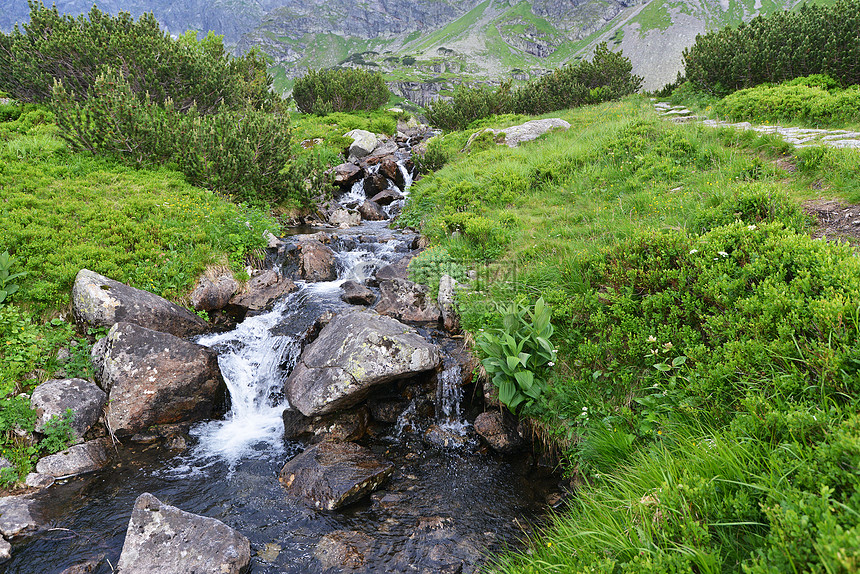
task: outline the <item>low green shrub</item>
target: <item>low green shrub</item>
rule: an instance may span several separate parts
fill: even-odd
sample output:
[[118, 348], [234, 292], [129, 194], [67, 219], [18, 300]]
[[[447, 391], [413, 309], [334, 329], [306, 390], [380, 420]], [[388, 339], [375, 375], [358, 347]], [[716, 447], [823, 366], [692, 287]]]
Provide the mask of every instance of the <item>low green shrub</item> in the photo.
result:
[[739, 121], [768, 122], [804, 122], [808, 124], [828, 126], [849, 123], [860, 123], [860, 86], [853, 86], [845, 90], [839, 89], [836, 81], [824, 75], [817, 75], [797, 79], [775, 86], [764, 85], [735, 92], [716, 103], [713, 107], [717, 113]]
[[797, 203], [792, 200], [783, 190], [772, 185], [755, 183], [737, 188], [730, 195], [718, 194], [709, 198], [703, 210], [698, 213], [689, 226], [690, 231], [701, 234], [718, 227], [739, 221], [746, 224], [755, 224], [779, 222], [786, 228], [801, 233], [809, 226], [809, 219]]
[[495, 115], [511, 112], [511, 82], [507, 81], [497, 87], [483, 86], [472, 87], [463, 85], [456, 86], [452, 99], [437, 99], [426, 107], [425, 114], [427, 121], [432, 125], [448, 131], [463, 130], [475, 121]]
[[381, 73], [351, 68], [336, 68], [327, 70], [309, 70], [307, 74], [297, 79], [293, 89], [292, 96], [300, 112], [324, 115], [334, 112], [347, 112], [359, 110], [375, 110], [387, 102], [389, 98], [389, 92]]

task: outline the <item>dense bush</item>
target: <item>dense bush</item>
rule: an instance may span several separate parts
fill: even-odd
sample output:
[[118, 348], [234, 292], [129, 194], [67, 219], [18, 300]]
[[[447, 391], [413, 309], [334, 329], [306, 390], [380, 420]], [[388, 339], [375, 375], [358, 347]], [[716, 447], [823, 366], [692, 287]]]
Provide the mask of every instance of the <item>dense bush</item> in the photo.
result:
[[860, 84], [860, 0], [840, 0], [833, 6], [805, 4], [796, 12], [777, 12], [766, 17], [760, 16], [736, 28], [729, 27], [697, 37], [693, 46], [684, 51], [685, 77], [700, 89], [719, 96], [764, 83], [776, 83], [798, 77], [814, 74], [827, 74], [845, 85]]
[[194, 184], [232, 196], [239, 200], [275, 202], [289, 200], [299, 203], [307, 203], [309, 198], [288, 193], [293, 174], [286, 168], [292, 156], [290, 131], [287, 116], [259, 110], [252, 107], [233, 109], [224, 106], [214, 113], [202, 115], [193, 104], [184, 114], [178, 110], [169, 99], [160, 105], [148, 97], [141, 100], [137, 98], [127, 78], [109, 69], [97, 78], [87, 100], [76, 102], [61, 83], [55, 86], [52, 104], [61, 133], [74, 149], [113, 155], [133, 165], [150, 166], [167, 163], [174, 164]]
[[253, 51], [242, 57], [232, 57], [225, 51], [221, 38], [211, 33], [201, 41], [196, 41], [196, 33], [192, 32], [175, 39], [162, 29], [151, 13], [142, 15], [136, 22], [127, 12], [114, 17], [93, 8], [86, 18], [60, 15], [56, 7], [48, 9], [40, 2], [29, 0], [31, 21], [23, 26], [23, 32], [17, 27], [8, 35], [0, 33], [0, 89], [23, 102], [45, 102], [51, 99], [54, 81], [62, 82], [68, 92], [80, 100], [87, 97], [99, 76], [107, 68], [121, 70], [134, 94], [142, 99], [146, 94], [155, 102], [173, 101], [176, 109], [183, 111], [195, 104], [199, 113], [215, 112], [224, 104], [233, 107], [264, 107], [275, 101], [262, 57]]
[[632, 68], [630, 61], [621, 54], [611, 52], [604, 42], [596, 47], [591, 63], [586, 61], [570, 64], [512, 91], [510, 82], [503, 83], [495, 89], [487, 87], [458, 87], [451, 100], [438, 100], [427, 106], [426, 115], [430, 123], [447, 130], [462, 130], [474, 121], [494, 115], [510, 113], [537, 115], [570, 108], [613, 100], [635, 92], [641, 87], [642, 78], [631, 74]]
[[817, 75], [809, 77], [800, 78], [775, 86], [759, 86], [734, 92], [715, 104], [714, 109], [718, 113], [738, 121], [743, 120], [761, 122], [797, 121], [815, 125], [843, 125], [847, 123], [860, 122], [860, 86], [853, 86], [844, 90], [838, 89], [834, 80], [826, 76]]
[[360, 110], [375, 110], [388, 101], [389, 91], [381, 74], [360, 69], [344, 68], [325, 70], [309, 70], [307, 74], [296, 80], [292, 95], [299, 110], [303, 112], [323, 115], [335, 112], [346, 112]]

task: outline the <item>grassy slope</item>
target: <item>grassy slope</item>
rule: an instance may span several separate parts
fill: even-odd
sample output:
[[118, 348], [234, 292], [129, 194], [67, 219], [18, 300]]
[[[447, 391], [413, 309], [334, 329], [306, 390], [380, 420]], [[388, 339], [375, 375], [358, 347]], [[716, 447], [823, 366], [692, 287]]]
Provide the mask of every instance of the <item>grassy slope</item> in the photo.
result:
[[[857, 515], [860, 510], [860, 424], [857, 417], [857, 374], [841, 379], [838, 357], [856, 355], [857, 320], [842, 321], [860, 304], [857, 260], [846, 246], [826, 245], [767, 221], [773, 217], [795, 229], [804, 228], [796, 203], [819, 194], [857, 202], [860, 156], [857, 152], [804, 150], [789, 159], [790, 147], [779, 141], [748, 134], [661, 123], [645, 101], [634, 99], [560, 114], [574, 127], [513, 150], [487, 143], [462, 156], [458, 153], [470, 133], [452, 133], [430, 148], [451, 158], [449, 165], [416, 184], [402, 220], [421, 224], [440, 252], [464, 259], [491, 257], [515, 284], [492, 283], [484, 292], [459, 297], [464, 324], [474, 334], [495, 324], [494, 301], [543, 297], [552, 304], [559, 354], [548, 392], [530, 411], [546, 435], [566, 449], [567, 470], [589, 483], [525, 554], [501, 557], [495, 569], [506, 572], [703, 572], [766, 571], [766, 567], [854, 571], [860, 551]], [[736, 266], [740, 252], [755, 244], [768, 254], [763, 266]], [[783, 294], [786, 265], [799, 275], [833, 285], [811, 288], [793, 281]], [[648, 298], [648, 287], [626, 287], [626, 280], [642, 276], [667, 285]], [[710, 325], [701, 339], [683, 316], [686, 305]], [[765, 208], [749, 220], [744, 198], [752, 198]], [[708, 306], [729, 294], [744, 297], [721, 308]], [[809, 381], [833, 376], [833, 388], [810, 386]], [[613, 284], [592, 284], [595, 277], [614, 274]], [[670, 365], [665, 376], [650, 364], [663, 360]], [[767, 295], [756, 294], [759, 284], [775, 286]], [[671, 359], [686, 356], [687, 365], [672, 366]], [[829, 318], [809, 311], [830, 307]], [[499, 128], [523, 118], [501, 118]], [[800, 168], [790, 173], [777, 166], [791, 164]], [[671, 285], [687, 281], [691, 292]], [[826, 191], [813, 191], [814, 181]]]

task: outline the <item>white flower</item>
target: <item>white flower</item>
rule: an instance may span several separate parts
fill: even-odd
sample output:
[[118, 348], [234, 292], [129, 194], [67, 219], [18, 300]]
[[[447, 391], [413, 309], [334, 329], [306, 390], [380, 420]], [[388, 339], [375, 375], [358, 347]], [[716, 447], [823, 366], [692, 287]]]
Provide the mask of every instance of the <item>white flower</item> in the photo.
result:
[[756, 229], [757, 227], [757, 226], [753, 224], [748, 226], [748, 229], [751, 230], [751, 231]]
[[551, 367], [552, 367], [556, 364], [553, 362], [548, 362], [548, 366]]
[[646, 340], [647, 342], [652, 343], [657, 341], [656, 337], [652, 335], [650, 335]]
[[689, 252], [689, 254], [693, 254], [698, 253], [698, 250], [696, 249], [691, 249]]
[[729, 254], [727, 252], [723, 251], [719, 251], [718, 254], [719, 255], [722, 257], [728, 257]]

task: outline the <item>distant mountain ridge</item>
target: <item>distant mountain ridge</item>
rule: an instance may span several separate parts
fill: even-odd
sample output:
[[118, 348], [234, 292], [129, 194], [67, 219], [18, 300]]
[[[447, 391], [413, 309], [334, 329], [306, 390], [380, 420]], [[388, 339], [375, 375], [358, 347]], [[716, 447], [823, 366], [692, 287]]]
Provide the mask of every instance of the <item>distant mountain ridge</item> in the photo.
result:
[[[681, 52], [694, 41], [696, 34], [749, 20], [757, 15], [798, 7], [803, 0], [523, 0], [127, 0], [95, 0], [101, 10], [114, 14], [125, 10], [135, 16], [151, 11], [168, 32], [178, 35], [189, 29], [225, 35], [225, 42], [239, 52], [257, 46], [271, 58], [277, 86], [289, 90], [293, 79], [306, 69], [342, 65], [383, 71], [394, 85], [417, 83], [444, 92], [460, 81], [493, 81], [512, 76], [525, 81], [567, 62], [587, 57], [599, 41], [607, 41], [612, 49], [622, 49], [634, 64], [634, 73], [645, 77], [644, 89], [654, 90], [673, 80], [682, 67]], [[8, 32], [16, 22], [27, 21], [29, 11], [26, 1], [16, 0], [0, 16], [0, 28]], [[55, 0], [62, 13], [83, 14], [91, 10], [91, 0]], [[812, 0], [830, 5], [836, 0]]]

